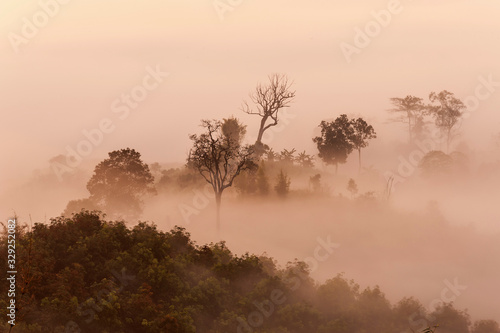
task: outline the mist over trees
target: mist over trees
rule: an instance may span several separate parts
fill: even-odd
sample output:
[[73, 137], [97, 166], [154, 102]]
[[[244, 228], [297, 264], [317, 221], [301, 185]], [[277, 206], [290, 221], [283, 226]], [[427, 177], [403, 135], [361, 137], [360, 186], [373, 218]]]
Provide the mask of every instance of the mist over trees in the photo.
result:
[[442, 135], [446, 137], [446, 151], [449, 152], [450, 146], [454, 137], [458, 135], [457, 130], [461, 116], [466, 108], [462, 101], [455, 97], [453, 93], [452, 93], [445, 90], [438, 93], [432, 92], [429, 96], [430, 101], [436, 104], [429, 106], [429, 113], [435, 118], [435, 125], [442, 131]]
[[[89, 198], [70, 201], [63, 215], [69, 216], [83, 208], [104, 211], [112, 217], [120, 217], [131, 220], [137, 219], [143, 211], [143, 199], [149, 194], [180, 189], [199, 188], [205, 182], [211, 186], [215, 200], [216, 230], [220, 229], [222, 193], [231, 187], [239, 195], [249, 197], [267, 197], [270, 193], [283, 198], [301, 191], [318, 194], [331, 194], [333, 188], [343, 188], [345, 193], [353, 198], [353, 187], [346, 187], [342, 183], [327, 184], [319, 171], [319, 167], [333, 165], [337, 177], [339, 166], [347, 162], [353, 151], [357, 151], [358, 167], [358, 177], [371, 178], [371, 183], [377, 182], [378, 170], [363, 166], [362, 153], [377, 136], [376, 129], [362, 117], [349, 117], [345, 114], [340, 115], [332, 121], [320, 121], [320, 135], [312, 138], [317, 148], [317, 156], [304, 151], [299, 152], [293, 147], [276, 151], [263, 140], [264, 132], [279, 124], [281, 111], [289, 106], [296, 96], [291, 82], [285, 74], [271, 74], [267, 84], [259, 84], [250, 97], [253, 107], [244, 101], [243, 113], [259, 116], [257, 138], [255, 143], [244, 143], [248, 127], [233, 116], [219, 120], [202, 120], [203, 133], [190, 135], [193, 146], [189, 152], [186, 165], [180, 168], [165, 169], [158, 163], [153, 163], [151, 169], [140, 159], [140, 154], [128, 148], [110, 153], [110, 158], [97, 165], [93, 175], [87, 185], [90, 194]], [[422, 98], [410, 95], [403, 98], [390, 98], [394, 108], [389, 111], [397, 116], [392, 120], [407, 124], [409, 147], [414, 146], [414, 140], [427, 140], [429, 122], [427, 118], [433, 118], [435, 128], [446, 142], [447, 152], [442, 152], [436, 147], [424, 152], [411, 168], [424, 177], [429, 178], [452, 173], [465, 175], [469, 164], [467, 156], [458, 152], [448, 152], [459, 130], [459, 122], [465, 109], [464, 104], [450, 92], [444, 90], [438, 93], [431, 93], [427, 105]], [[385, 177], [384, 190], [368, 189], [369, 197], [376, 197], [388, 200], [395, 182], [401, 182], [401, 171], [398, 176]], [[365, 187], [360, 183], [358, 191]]]
[[257, 168], [253, 156], [255, 151], [249, 146], [242, 146], [241, 142], [246, 131], [245, 127], [239, 124], [238, 120], [234, 118], [229, 118], [222, 122], [214, 120], [202, 120], [202, 127], [207, 131], [200, 135], [191, 135], [190, 138], [193, 142], [193, 147], [189, 153], [188, 162], [188, 166], [194, 168], [212, 187], [215, 195], [216, 205], [216, 224], [217, 230], [220, 230], [220, 209], [223, 191], [227, 188], [232, 186], [235, 179], [242, 171]]
[[280, 170], [280, 172], [277, 178], [275, 187], [274, 187], [277, 194], [281, 197], [286, 197], [289, 192], [289, 189], [291, 182], [290, 178], [282, 171], [284, 170]]
[[[343, 274], [338, 274], [321, 284], [315, 283], [305, 262], [295, 260], [279, 266], [271, 256], [248, 254], [237, 256], [222, 242], [197, 245], [185, 229], [176, 227], [167, 232], [161, 231], [153, 224], [143, 222], [128, 228], [124, 222], [107, 221], [98, 213], [85, 211], [68, 218], [54, 218], [47, 224], [35, 223], [30, 230], [25, 225], [18, 230], [17, 244], [22, 255], [18, 260], [20, 285], [26, 286], [18, 299], [18, 314], [21, 319], [12, 332], [152, 332], [294, 332], [305, 333], [366, 332], [370, 331], [399, 333], [420, 331], [439, 325], [438, 333], [499, 333], [498, 323], [492, 320], [471, 321], [467, 311], [459, 310], [451, 303], [443, 303], [428, 311], [416, 298], [406, 297], [392, 305], [378, 286], [362, 288]], [[7, 231], [1, 233], [0, 253], [7, 253]], [[3, 297], [0, 301], [0, 312], [5, 318], [7, 305]], [[8, 280], [2, 278], [0, 285], [3, 291], [7, 286]], [[0, 261], [0, 268], [7, 270], [6, 261]], [[328, 244], [321, 249], [328, 254]]]
[[[189, 135], [191, 145], [184, 164], [174, 166], [156, 162], [148, 165], [134, 149], [127, 148], [110, 152], [109, 157], [97, 164], [87, 184], [89, 197], [69, 202], [62, 216], [22, 232], [23, 247], [34, 246], [26, 279], [32, 279], [21, 307], [27, 321], [20, 332], [58, 331], [70, 320], [83, 329], [123, 332], [222, 332], [238, 330], [242, 332], [350, 332], [385, 331], [398, 333], [423, 330], [438, 324], [437, 332], [498, 333], [498, 324], [492, 320], [472, 320], [466, 311], [458, 310], [452, 303], [442, 302], [434, 309], [425, 308], [416, 298], [409, 297], [391, 305], [379, 286], [364, 288], [340, 274], [319, 284], [311, 278], [311, 268], [297, 259], [282, 267], [267, 255], [233, 255], [223, 241], [200, 246], [196, 245], [186, 230], [177, 226], [169, 232], [160, 231], [154, 224], [138, 222], [149, 205], [168, 215], [166, 221], [188, 225], [192, 216], [209, 223], [215, 215], [215, 231], [235, 223], [235, 218], [224, 218], [224, 208], [233, 205], [265, 205], [285, 220], [290, 206], [308, 200], [329, 206], [335, 201], [335, 208], [327, 213], [339, 218], [368, 207], [390, 211], [391, 201], [402, 193], [393, 191], [395, 176], [385, 177], [379, 166], [372, 164], [377, 138], [383, 134], [361, 115], [337, 114], [329, 121], [319, 119], [320, 136], [296, 134], [316, 146], [317, 151], [306, 151], [290, 145], [283, 148], [265, 140], [264, 132], [281, 123], [280, 112], [290, 106], [296, 95], [286, 75], [270, 75], [268, 84], [259, 86], [251, 97], [253, 108], [247, 104], [243, 107], [244, 114], [257, 115], [258, 134], [256, 142], [246, 142], [247, 125], [234, 116], [201, 120], [200, 133]], [[390, 98], [394, 108], [391, 112], [406, 128], [401, 150], [412, 163], [398, 169], [398, 177], [409, 183], [415, 180], [445, 189], [460, 181], [474, 181], [476, 170], [471, 168], [472, 157], [463, 147], [453, 151], [465, 109], [463, 103], [451, 93], [446, 90], [429, 95], [429, 103], [418, 97]], [[123, 287], [117, 275], [123, 267], [135, 279]], [[278, 288], [287, 298], [281, 303], [272, 301], [270, 296]], [[171, 199], [177, 196], [189, 197], [194, 203], [190, 206]], [[257, 324], [251, 314], [260, 310], [262, 324]], [[249, 221], [264, 234], [263, 221]], [[496, 164], [492, 164], [483, 174], [495, 175]], [[436, 134], [446, 143], [446, 151], [441, 151]], [[408, 322], [415, 312], [419, 314], [419, 322]], [[428, 149], [420, 149], [423, 141], [432, 143]], [[296, 290], [292, 281], [301, 281]], [[177, 203], [166, 208], [169, 200]], [[51, 273], [41, 273], [47, 267]], [[320, 209], [310, 214], [325, 212]]]
[[404, 98], [390, 98], [391, 102], [394, 106], [394, 108], [389, 110], [391, 112], [396, 114], [396, 118], [393, 121], [405, 123], [408, 125], [408, 139], [410, 144], [413, 143], [413, 138], [421, 135], [424, 129], [424, 118], [427, 112], [427, 108], [423, 101], [424, 99], [409, 95]]
[[427, 135], [426, 127], [429, 122], [425, 118], [429, 116], [433, 118], [435, 126], [440, 132], [446, 143], [446, 152], [449, 153], [450, 147], [454, 138], [459, 134], [460, 121], [466, 108], [465, 104], [451, 92], [444, 90], [438, 93], [432, 91], [429, 95], [429, 103], [425, 104], [422, 98], [409, 95], [404, 98], [391, 98], [390, 100], [394, 107], [388, 111], [397, 115], [392, 121], [408, 124], [409, 143], [412, 144], [415, 138], [422, 139]]
[[151, 173], [148, 166], [141, 159], [141, 154], [133, 149], [127, 148], [108, 153], [110, 158], [104, 160], [96, 166], [93, 175], [86, 185], [91, 196], [87, 199], [77, 200], [69, 203], [64, 214], [68, 216], [72, 213], [79, 212], [82, 208], [89, 209], [105, 210], [110, 217], [115, 218], [137, 219], [140, 215], [143, 209], [143, 198], [149, 194], [156, 194], [156, 190], [154, 186], [154, 178]]
[[[87, 185], [90, 194], [88, 198], [70, 201], [64, 213], [66, 217], [83, 209], [100, 210], [112, 216], [135, 221], [143, 211], [143, 200], [150, 194], [195, 188], [200, 188], [204, 182], [210, 185], [214, 193], [216, 230], [220, 230], [222, 193], [231, 188], [229, 197], [233, 197], [235, 193], [243, 197], [265, 197], [269, 195], [283, 198], [301, 193], [308, 195], [332, 195], [336, 190], [339, 196], [345, 194], [354, 199], [352, 186], [346, 187], [347, 179], [343, 179], [345, 172], [339, 175], [339, 165], [347, 163], [353, 151], [357, 152], [358, 176], [353, 179], [362, 198], [390, 199], [395, 185], [414, 173], [428, 179], [450, 175], [466, 175], [470, 164], [466, 153], [455, 151], [450, 151], [460, 128], [460, 122], [466, 106], [451, 92], [444, 90], [438, 93], [431, 92], [428, 104], [422, 98], [410, 95], [403, 98], [389, 98], [394, 107], [388, 111], [397, 116], [390, 120], [405, 123], [408, 133], [408, 149], [412, 149], [417, 141], [420, 152], [410, 152], [411, 165], [400, 165], [396, 175], [384, 175], [372, 165], [366, 167], [361, 155], [377, 137], [376, 129], [361, 116], [351, 117], [342, 113], [332, 121], [322, 120], [319, 125], [321, 135], [311, 138], [317, 149], [316, 155], [305, 151], [297, 152], [296, 147], [288, 147], [276, 152], [269, 142], [263, 142], [265, 132], [280, 123], [282, 110], [289, 107], [296, 96], [290, 80], [283, 74], [271, 74], [267, 84], [259, 84], [250, 96], [253, 105], [244, 102], [242, 110], [245, 114], [258, 116], [258, 133], [256, 142], [245, 143], [247, 126], [234, 116], [217, 120], [202, 120], [203, 133], [188, 136], [193, 144], [184, 167], [165, 169], [158, 163], [153, 163], [151, 169], [140, 159], [140, 154], [128, 148], [110, 153], [110, 157], [98, 165]], [[333, 183], [327, 181], [324, 166], [334, 166]], [[420, 143], [426, 140], [432, 140], [430, 149], [424, 150]], [[446, 152], [439, 151], [441, 139], [446, 143]], [[433, 119], [435, 132], [429, 133], [430, 123], [429, 119]], [[385, 178], [382, 188], [375, 188], [381, 177]]]
[[350, 138], [351, 144], [352, 142], [353, 149], [358, 151], [359, 165], [358, 171], [360, 174], [362, 165], [361, 160], [361, 150], [369, 145], [369, 140], [377, 138], [374, 128], [370, 125], [362, 118], [358, 118], [351, 120], [351, 124], [353, 128], [353, 132]]
[[0, 333], [500, 333], [500, 67], [500, 1], [276, 1], [208, 0], [118, 1], [20, 0], [0, 2], [2, 83], [0, 92], [2, 159], [0, 165], [0, 269], [4, 271], [0, 286]]

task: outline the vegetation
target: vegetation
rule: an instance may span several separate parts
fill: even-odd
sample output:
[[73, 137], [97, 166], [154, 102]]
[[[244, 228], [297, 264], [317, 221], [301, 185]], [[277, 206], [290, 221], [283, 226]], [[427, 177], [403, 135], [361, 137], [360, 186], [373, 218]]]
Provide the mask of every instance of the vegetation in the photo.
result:
[[395, 113], [396, 117], [393, 121], [402, 122], [408, 124], [409, 144], [413, 143], [413, 137], [418, 136], [422, 133], [424, 124], [424, 118], [427, 109], [424, 103], [422, 98], [417, 97], [409, 95], [404, 98], [390, 98], [391, 102], [394, 107], [388, 111]]
[[351, 124], [353, 128], [353, 132], [350, 140], [352, 144], [354, 149], [358, 151], [358, 161], [359, 165], [358, 172], [361, 172], [361, 150], [369, 145], [369, 140], [377, 138], [374, 128], [370, 125], [362, 118], [352, 119]]
[[281, 109], [288, 107], [295, 97], [295, 91], [291, 90], [292, 83], [288, 79], [286, 75], [276, 74], [268, 76], [269, 82], [267, 85], [259, 84], [256, 88], [254, 92], [249, 95], [251, 100], [255, 105], [254, 109], [245, 101], [242, 108], [245, 113], [259, 116], [261, 119], [255, 146], [256, 153], [260, 156], [264, 153], [264, 146], [262, 141], [265, 131], [274, 126], [278, 125], [279, 117], [279, 113]]
[[312, 139], [317, 145], [319, 156], [325, 163], [335, 165], [336, 173], [338, 170], [338, 165], [346, 163], [348, 157], [355, 148], [359, 155], [359, 173], [361, 170], [361, 149], [365, 148], [369, 145], [369, 140], [376, 138], [376, 134], [372, 126], [367, 124], [367, 122], [361, 118], [351, 120], [344, 114], [343, 114], [331, 122], [322, 121], [319, 126], [321, 129], [321, 136]]
[[353, 135], [353, 131], [350, 120], [348, 119], [347, 115], [343, 114], [332, 122], [321, 121], [320, 125], [321, 131], [321, 136], [313, 139], [317, 146], [319, 153], [319, 157], [327, 164], [335, 165], [336, 173], [338, 172], [338, 165], [346, 163], [347, 158], [353, 149], [353, 146], [349, 139]]
[[468, 159], [464, 154], [457, 152], [446, 154], [441, 151], [430, 151], [420, 160], [419, 165], [422, 175], [426, 178], [430, 178], [434, 180], [445, 180], [452, 176], [460, 176], [467, 172], [468, 166]]
[[[320, 160], [304, 151], [298, 153], [294, 146], [276, 150], [262, 142], [264, 132], [279, 123], [280, 111], [293, 101], [295, 94], [285, 75], [271, 75], [268, 85], [259, 85], [251, 98], [255, 105], [254, 109], [245, 104], [243, 111], [261, 117], [256, 143], [245, 144], [246, 126], [234, 117], [217, 120], [202, 120], [203, 133], [190, 135], [192, 146], [184, 166], [167, 168], [157, 162], [147, 166], [135, 150], [128, 148], [109, 153], [109, 158], [99, 163], [87, 185], [90, 197], [69, 202], [63, 216], [51, 220], [49, 224], [38, 223], [31, 229], [18, 229], [22, 292], [18, 304], [20, 323], [14, 330], [21, 332], [256, 332], [387, 332], [500, 333], [498, 323], [487, 319], [472, 323], [466, 311], [457, 310], [452, 303], [441, 303], [434, 309], [426, 309], [415, 298], [405, 298], [393, 306], [378, 287], [362, 289], [356, 283], [340, 274], [322, 284], [314, 283], [307, 264], [296, 260], [280, 268], [271, 257], [247, 254], [237, 257], [221, 242], [201, 246], [194, 243], [185, 229], [177, 227], [168, 232], [158, 230], [154, 224], [141, 222], [129, 229], [123, 220], [138, 221], [148, 194], [199, 191], [208, 183], [215, 196], [216, 226], [219, 231], [222, 193], [232, 188], [240, 197], [284, 198], [305, 195], [326, 196], [333, 194], [325, 184], [332, 178], [341, 185], [338, 199], [344, 203], [348, 201], [342, 194], [347, 191], [356, 207], [374, 203], [381, 197], [376, 191], [358, 192], [374, 179], [381, 179], [381, 173], [371, 167], [362, 168], [361, 153], [377, 135], [374, 128], [361, 117], [351, 119], [344, 113], [332, 121], [320, 121], [321, 135], [313, 138], [318, 150], [318, 157], [327, 165], [335, 165], [335, 176], [316, 166]], [[416, 140], [426, 137], [427, 117], [433, 117], [435, 127], [446, 140], [448, 151], [457, 133], [464, 106], [451, 92], [430, 93], [430, 104], [415, 96], [391, 99], [398, 120], [408, 125], [409, 144], [403, 148], [411, 150], [415, 140], [420, 150], [411, 152], [409, 158], [413, 164], [408, 173], [397, 171], [406, 178], [417, 168], [422, 176], [432, 181], [445, 180], [451, 175], [465, 175], [468, 169], [467, 155], [456, 151], [449, 153], [436, 149], [423, 150]], [[344, 164], [355, 149], [358, 153], [358, 176], [337, 175], [339, 164]], [[391, 175], [387, 180], [383, 200], [389, 200], [394, 182], [400, 181]], [[111, 220], [107, 221], [99, 211], [104, 211]], [[6, 252], [5, 241], [0, 251]], [[3, 312], [7, 304], [0, 303]], [[289, 188], [293, 179], [294, 189]]]
[[269, 192], [270, 188], [269, 182], [268, 178], [266, 174], [266, 169], [264, 161], [262, 161], [257, 172], [257, 188], [259, 195], [263, 196], [267, 196]]
[[200, 135], [191, 135], [190, 138], [193, 142], [193, 147], [189, 154], [188, 161], [188, 165], [199, 172], [199, 173], [212, 187], [215, 195], [216, 203], [216, 222], [217, 230], [220, 230], [220, 210], [222, 194], [225, 189], [232, 186], [235, 178], [244, 170], [254, 169], [256, 165], [253, 160], [253, 150], [248, 146], [242, 146], [242, 140], [246, 131], [244, 127], [239, 124], [238, 120], [231, 118], [225, 120], [224, 123], [214, 120], [202, 120], [202, 127], [207, 131]]
[[130, 148], [109, 152], [109, 158], [104, 160], [96, 166], [93, 175], [86, 185], [90, 195], [89, 199], [76, 200], [69, 203], [64, 214], [69, 216], [73, 213], [77, 212], [83, 208], [105, 210], [108, 215], [114, 218], [136, 219], [141, 214], [143, 207], [143, 203], [142, 198], [148, 194], [155, 194], [154, 179], [147, 164], [142, 161], [140, 153]]
[[[107, 221], [97, 212], [83, 211], [70, 218], [60, 217], [51, 220], [49, 224], [36, 223], [31, 230], [20, 226], [17, 231], [18, 266], [23, 268], [18, 283], [27, 287], [19, 298], [18, 316], [24, 319], [14, 327], [13, 332], [278, 332], [391, 332], [395, 333], [417, 331], [439, 324], [439, 333], [499, 333], [498, 324], [490, 320], [478, 321], [472, 324], [466, 311], [457, 310], [451, 303], [443, 303], [428, 312], [415, 298], [405, 298], [392, 306], [378, 287], [361, 290], [359, 285], [340, 274], [319, 285], [311, 280], [309, 268], [301, 261], [290, 262], [284, 267], [279, 267], [271, 257], [246, 254], [236, 257], [223, 242], [200, 245], [194, 243], [185, 229], [177, 227], [168, 232], [159, 231], [154, 224], [142, 222], [128, 229], [123, 222]], [[7, 253], [6, 230], [1, 235], [0, 252]], [[1, 316], [6, 317], [6, 300], [0, 300]], [[8, 281], [4, 279], [0, 282], [1, 290], [6, 290]], [[1, 269], [6, 270], [6, 261], [1, 261]]]
[[426, 105], [422, 98], [409, 95], [404, 98], [392, 98], [390, 99], [394, 107], [388, 111], [398, 115], [394, 120], [408, 124], [409, 143], [412, 144], [414, 138], [421, 138], [424, 136], [426, 123], [425, 116], [433, 116], [436, 128], [440, 131], [446, 142], [446, 151], [449, 152], [452, 141], [458, 134], [459, 123], [466, 108], [465, 104], [452, 93], [448, 91], [444, 90], [438, 93], [432, 91], [429, 95], [429, 99], [430, 103]]
[[462, 101], [455, 97], [453, 93], [452, 93], [445, 90], [439, 93], [432, 92], [429, 97], [430, 101], [436, 104], [429, 107], [430, 114], [434, 117], [436, 126], [440, 129], [442, 133], [446, 138], [447, 152], [449, 152], [449, 148], [453, 138], [457, 135], [456, 130], [458, 124], [459, 126], [459, 121], [466, 107]]
[[347, 187], [348, 192], [350, 192], [352, 197], [354, 197], [358, 192], [358, 187], [354, 179], [350, 178], [352, 179], [349, 179]]
[[286, 196], [289, 192], [289, 188], [291, 183], [290, 178], [281, 170], [277, 178], [275, 189], [276, 193], [281, 197], [286, 197]]

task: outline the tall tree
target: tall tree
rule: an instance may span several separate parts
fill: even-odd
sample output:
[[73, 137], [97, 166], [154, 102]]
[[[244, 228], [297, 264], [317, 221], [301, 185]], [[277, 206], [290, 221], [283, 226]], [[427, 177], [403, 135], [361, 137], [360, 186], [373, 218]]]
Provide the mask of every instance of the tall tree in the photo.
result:
[[246, 101], [244, 103], [242, 109], [246, 114], [258, 115], [261, 119], [258, 134], [255, 145], [258, 151], [259, 157], [263, 150], [262, 140], [264, 132], [271, 127], [277, 125], [279, 120], [279, 111], [284, 108], [289, 106], [295, 96], [295, 91], [291, 90], [292, 83], [288, 79], [286, 75], [280, 74], [273, 74], [268, 77], [270, 82], [266, 85], [258, 84], [255, 91], [249, 95], [251, 100], [255, 105], [255, 108], [250, 107]]
[[188, 161], [188, 165], [197, 170], [206, 181], [211, 184], [215, 195], [216, 203], [216, 223], [217, 231], [220, 232], [220, 210], [222, 194], [225, 189], [232, 186], [235, 179], [242, 171], [257, 168], [253, 160], [253, 150], [248, 146], [242, 146], [241, 142], [246, 128], [233, 118], [227, 119], [223, 122], [216, 120], [202, 120], [201, 126], [205, 129], [205, 133], [198, 135], [191, 135], [190, 138], [193, 142], [193, 146], [189, 152]]
[[109, 158], [101, 162], [95, 167], [93, 175], [87, 184], [87, 188], [90, 193], [90, 200], [109, 214], [115, 217], [121, 217], [136, 218], [142, 211], [142, 197], [148, 193], [153, 194], [156, 192], [153, 184], [154, 180], [147, 164], [142, 161], [140, 153], [130, 148], [109, 152]]
[[319, 153], [319, 157], [327, 164], [335, 165], [337, 174], [338, 168], [338, 164], [344, 164], [354, 147], [351, 141], [354, 131], [351, 122], [345, 114], [343, 114], [331, 122], [322, 121], [319, 126], [321, 129], [321, 136], [313, 138], [313, 140], [317, 145]]
[[436, 104], [428, 106], [430, 114], [435, 118], [435, 124], [446, 138], [447, 152], [449, 152], [449, 148], [452, 140], [457, 134], [457, 126], [461, 117], [462, 117], [463, 112], [466, 108], [465, 104], [459, 99], [455, 97], [453, 93], [452, 93], [445, 90], [438, 93], [432, 92], [429, 96], [430, 101]]
[[269, 187], [270, 187], [268, 178], [266, 174], [266, 170], [265, 163], [264, 161], [261, 161], [257, 174], [257, 186], [258, 192], [261, 196], [265, 196], [269, 194]]
[[413, 141], [413, 135], [421, 131], [424, 123], [423, 118], [426, 112], [426, 107], [424, 103], [422, 98], [417, 97], [409, 95], [404, 98], [392, 98], [390, 99], [395, 108], [389, 110], [389, 111], [397, 114], [395, 121], [406, 123], [408, 124], [409, 143], [411, 144]]
[[354, 130], [350, 139], [352, 143], [354, 150], [355, 148], [358, 152], [359, 165], [358, 172], [359, 174], [361, 171], [361, 149], [365, 148], [369, 145], [369, 140], [373, 139], [377, 137], [374, 128], [370, 125], [362, 118], [352, 119], [351, 123]]
[[286, 173], [285, 174], [281, 168], [280, 172], [277, 177], [275, 186], [274, 188], [278, 195], [279, 196], [283, 198], [287, 196], [289, 192], [289, 189], [291, 182], [290, 178], [288, 177]]

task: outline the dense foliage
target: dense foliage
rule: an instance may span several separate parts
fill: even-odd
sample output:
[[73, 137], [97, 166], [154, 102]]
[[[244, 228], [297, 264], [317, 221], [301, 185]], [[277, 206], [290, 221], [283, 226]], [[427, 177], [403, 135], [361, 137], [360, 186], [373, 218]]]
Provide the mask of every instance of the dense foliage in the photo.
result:
[[135, 219], [142, 213], [143, 207], [143, 203], [142, 198], [148, 194], [155, 194], [154, 179], [147, 164], [142, 161], [140, 153], [133, 149], [128, 148], [109, 152], [109, 157], [98, 164], [94, 169], [94, 173], [87, 184], [87, 188], [90, 194], [90, 198], [70, 201], [64, 213], [66, 216], [79, 211], [83, 208], [105, 210], [107, 214], [116, 218], [126, 218]]
[[[318, 286], [310, 277], [307, 266], [301, 261], [290, 262], [283, 268], [276, 265], [272, 258], [248, 254], [237, 256], [230, 252], [223, 242], [201, 246], [194, 243], [185, 229], [177, 227], [169, 232], [162, 232], [153, 224], [142, 222], [131, 228], [120, 222], [106, 222], [99, 213], [84, 211], [69, 218], [61, 217], [53, 219], [49, 224], [36, 223], [29, 231], [25, 226], [17, 229], [17, 265], [19, 269], [17, 288], [18, 322], [11, 332], [251, 332], [388, 332], [419, 331], [440, 323], [438, 333], [500, 332], [494, 321], [480, 321], [472, 325], [466, 312], [456, 310], [452, 304], [440, 304], [431, 314], [414, 298], [406, 298], [392, 306], [378, 287], [363, 290], [353, 281], [338, 275]], [[0, 250], [6, 258], [6, 234], [4, 230]], [[5, 319], [6, 303], [0, 300], [1, 315]], [[7, 282], [4, 278], [0, 283], [1, 290], [7, 290]], [[2, 260], [1, 269], [6, 271], [6, 263]]]

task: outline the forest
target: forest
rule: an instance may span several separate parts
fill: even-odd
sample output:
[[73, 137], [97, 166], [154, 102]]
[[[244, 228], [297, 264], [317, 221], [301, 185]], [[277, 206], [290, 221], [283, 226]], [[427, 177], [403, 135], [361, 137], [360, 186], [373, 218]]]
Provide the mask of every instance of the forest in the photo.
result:
[[[258, 119], [259, 126], [255, 142], [246, 142], [247, 126], [237, 117], [201, 120], [201, 133], [189, 135], [192, 145], [183, 165], [176, 167], [144, 162], [140, 153], [132, 148], [114, 150], [96, 166], [86, 184], [88, 197], [69, 201], [61, 215], [46, 222], [19, 220], [16, 229], [17, 276], [16, 325], [3, 325], [3, 332], [188, 332], [337, 333], [393, 332], [500, 333], [496, 320], [472, 318], [467, 310], [456, 307], [454, 301], [466, 288], [456, 279], [447, 280], [438, 302], [429, 307], [423, 305], [416, 295], [409, 295], [395, 302], [390, 302], [379, 285], [362, 287], [345, 272], [337, 272], [320, 282], [311, 276], [315, 267], [335, 253], [338, 246], [330, 237], [320, 238], [313, 257], [298, 259], [290, 255], [285, 263], [274, 258], [273, 253], [234, 253], [224, 240], [244, 224], [234, 226], [243, 216], [268, 205], [279, 212], [274, 219], [284, 227], [290, 218], [289, 206], [303, 207], [309, 216], [303, 223], [314, 225], [314, 219], [328, 209], [329, 224], [347, 228], [343, 236], [348, 244], [361, 234], [356, 248], [365, 250], [363, 240], [375, 241], [389, 252], [414, 253], [423, 252], [429, 258], [442, 253], [439, 244], [445, 238], [450, 249], [460, 249], [464, 243], [471, 243], [471, 254], [487, 256], [488, 250], [498, 251], [498, 235], [487, 236], [449, 224], [434, 201], [419, 215], [400, 212], [391, 205], [394, 198], [412, 187], [427, 193], [440, 190], [452, 192], [464, 184], [487, 176], [485, 182], [498, 182], [498, 164], [472, 166], [466, 151], [455, 143], [466, 108], [464, 103], [449, 91], [430, 92], [428, 100], [413, 96], [390, 99], [393, 107], [388, 113], [392, 120], [407, 127], [407, 143], [401, 145], [411, 161], [418, 161], [405, 169], [403, 164], [393, 172], [381, 172], [374, 169], [364, 154], [377, 136], [376, 129], [361, 116], [338, 115], [335, 119], [319, 121], [317, 135], [309, 138], [316, 146], [316, 152], [298, 152], [292, 147], [277, 152], [266, 141], [266, 134], [277, 126], [295, 98], [293, 84], [285, 75], [273, 74], [250, 95], [250, 101], [242, 104], [241, 111]], [[192, 202], [176, 203], [168, 220], [176, 222], [170, 229], [142, 219], [156, 210], [165, 208], [174, 197], [191, 198]], [[198, 245], [189, 232], [201, 220], [213, 241]], [[0, 252], [7, 258], [9, 229], [4, 223]], [[64, 170], [65, 156], [52, 159], [55, 174]], [[257, 219], [247, 223], [240, 233], [263, 228]], [[349, 159], [356, 159], [355, 170], [347, 176], [343, 167]], [[1, 299], [0, 306], [4, 319], [9, 313], [7, 300]], [[82, 174], [63, 172], [65, 182]], [[266, 237], [279, 241], [281, 233], [266, 233]], [[367, 225], [359, 224], [373, 216], [379, 220]], [[391, 229], [396, 240], [384, 235], [384, 228]], [[1, 281], [1, 290], [9, 290], [9, 280]], [[342, 219], [352, 220], [352, 225], [344, 226]], [[8, 271], [7, 262], [2, 260], [1, 269]], [[480, 244], [489, 244], [487, 249], [481, 249]]]
[[[17, 307], [19, 322], [11, 332], [262, 332], [295, 332], [299, 333], [320, 332], [412, 332], [428, 330], [449, 333], [500, 333], [498, 323], [492, 320], [480, 320], [472, 322], [467, 312], [456, 308], [452, 303], [441, 303], [431, 313], [414, 297], [406, 297], [392, 305], [378, 286], [361, 289], [357, 283], [339, 274], [320, 284], [310, 278], [308, 265], [301, 261], [290, 261], [283, 268], [270, 256], [246, 253], [240, 256], [234, 255], [223, 241], [202, 245], [196, 244], [184, 228], [177, 227], [167, 232], [160, 231], [154, 224], [142, 222], [129, 229], [123, 221], [108, 221], [98, 212], [83, 211], [69, 218], [61, 217], [52, 219], [50, 224], [36, 223], [29, 229], [25, 225], [17, 234], [19, 273]], [[2, 237], [1, 253], [6, 254], [5, 233]], [[2, 316], [6, 315], [7, 303], [1, 300]], [[1, 281], [1, 289], [7, 289], [7, 279]], [[6, 270], [6, 263], [2, 261], [2, 269]]]

